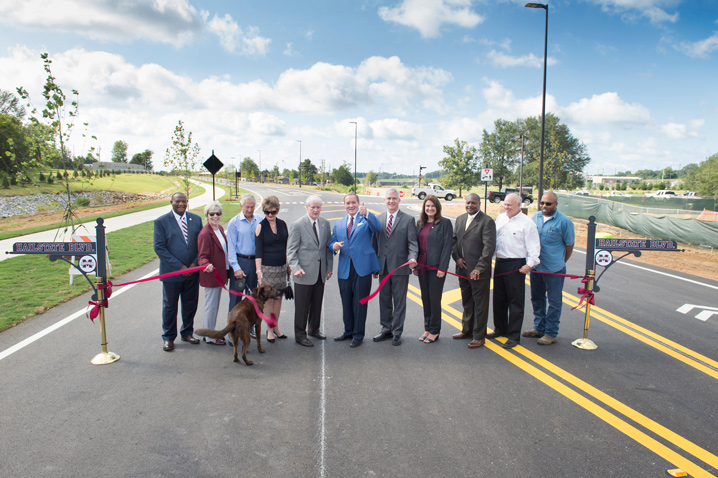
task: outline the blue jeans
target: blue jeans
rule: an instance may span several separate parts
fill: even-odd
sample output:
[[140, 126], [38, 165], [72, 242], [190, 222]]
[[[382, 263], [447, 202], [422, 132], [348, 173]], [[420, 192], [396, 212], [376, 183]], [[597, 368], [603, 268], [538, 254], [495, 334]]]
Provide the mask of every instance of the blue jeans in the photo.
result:
[[[550, 337], [557, 337], [559, 328], [560, 317], [562, 309], [562, 292], [565, 278], [563, 277], [545, 275], [532, 272], [530, 277], [531, 291], [531, 299], [534, 315], [534, 329], [538, 332], [546, 335]], [[557, 272], [558, 273], [566, 273], [566, 266]]]

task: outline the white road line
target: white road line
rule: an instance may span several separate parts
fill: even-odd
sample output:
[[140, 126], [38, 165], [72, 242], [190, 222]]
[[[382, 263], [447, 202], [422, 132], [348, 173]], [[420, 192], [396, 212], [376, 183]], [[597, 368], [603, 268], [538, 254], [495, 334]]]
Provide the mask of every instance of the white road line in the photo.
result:
[[[321, 355], [320, 404], [320, 457], [319, 461], [320, 473], [320, 478], [325, 478], [326, 474], [326, 461], [325, 457], [326, 443], [326, 429], [325, 425], [326, 411], [326, 369], [325, 365], [326, 361], [326, 348], [325, 346], [326, 340], [320, 340], [321, 344]], [[325, 317], [324, 300], [323, 299], [321, 314], [324, 319]]]
[[[30, 337], [7, 349], [0, 353], [0, 360], [5, 358], [20, 350], [52, 332], [69, 323], [77, 318], [85, 315], [87, 309], [81, 309], [75, 313], [48, 327]], [[113, 293], [108, 301], [113, 299], [137, 285], [140, 284], [133, 284], [128, 286], [124, 287]], [[154, 270], [140, 279], [151, 277], [159, 273], [159, 269]]]
[[[690, 279], [667, 273], [660, 271], [655, 270], [645, 267], [629, 263], [619, 261], [617, 264], [624, 266], [632, 267], [646, 271], [676, 279], [698, 285], [713, 289], [718, 290], [718, 286], [713, 285], [704, 283]], [[574, 249], [574, 251], [585, 255], [587, 253], [584, 251]]]

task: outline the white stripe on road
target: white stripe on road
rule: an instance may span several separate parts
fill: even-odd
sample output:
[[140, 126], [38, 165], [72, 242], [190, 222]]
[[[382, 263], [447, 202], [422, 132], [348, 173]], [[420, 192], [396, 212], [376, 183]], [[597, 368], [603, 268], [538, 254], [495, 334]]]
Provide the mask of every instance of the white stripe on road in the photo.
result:
[[[325, 478], [326, 474], [326, 460], [325, 456], [326, 444], [326, 429], [325, 425], [326, 409], [326, 368], [325, 366], [326, 350], [325, 344], [327, 340], [320, 340], [321, 344], [321, 359], [320, 386], [321, 390], [320, 397], [320, 457], [319, 464], [320, 478]], [[322, 300], [322, 306], [321, 315], [325, 318], [324, 300]]]
[[[69, 323], [77, 318], [85, 315], [87, 308], [78, 311], [56, 323], [37, 333], [0, 353], [0, 360], [5, 358], [20, 350], [52, 332]], [[113, 293], [108, 301], [131, 289], [138, 284], [133, 284], [120, 289]], [[144, 279], [150, 277], [159, 273], [159, 269], [154, 270], [140, 279]]]

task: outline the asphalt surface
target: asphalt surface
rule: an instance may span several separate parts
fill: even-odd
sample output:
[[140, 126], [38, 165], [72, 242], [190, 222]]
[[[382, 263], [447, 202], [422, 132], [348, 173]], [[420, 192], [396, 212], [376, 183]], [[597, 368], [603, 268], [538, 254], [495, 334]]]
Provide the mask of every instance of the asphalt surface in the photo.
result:
[[[380, 331], [377, 300], [370, 302], [366, 340], [358, 349], [330, 339], [343, 331], [337, 280], [333, 277], [326, 287], [322, 328], [330, 340], [305, 349], [292, 340], [293, 302], [285, 301], [278, 324], [289, 340], [261, 341], [268, 352], [259, 355], [254, 341], [250, 348], [251, 367], [231, 361], [231, 348], [178, 342], [173, 353], [161, 349], [161, 285], [154, 281], [115, 290], [106, 314], [109, 350], [122, 356], [117, 363], [95, 367], [88, 362], [100, 351], [100, 330], [83, 316], [88, 297], [75, 299], [0, 335], [0, 365], [3, 405], [0, 414], [0, 476], [283, 476], [355, 477], [359, 476], [658, 477], [681, 467], [691, 476], [718, 476], [718, 400], [717, 313], [704, 320], [694, 318], [704, 309], [677, 312], [685, 303], [718, 309], [718, 283], [621, 261], [613, 265], [600, 280], [588, 334], [599, 349], [585, 352], [570, 345], [583, 334], [584, 312], [576, 309], [578, 280], [566, 281], [559, 343], [543, 348], [532, 339], [523, 339], [520, 346], [507, 352], [495, 340], [478, 350], [468, 350], [466, 341], [451, 340], [460, 322], [461, 305], [457, 278], [448, 277], [444, 290], [444, 321], [440, 340], [431, 345], [418, 342], [424, 324], [416, 278], [411, 279], [403, 345], [371, 342], [371, 337]], [[248, 184], [260, 197], [275, 193], [283, 204], [279, 217], [290, 223], [304, 213], [302, 205], [308, 190]], [[331, 222], [345, 215], [339, 194], [321, 193], [326, 203], [321, 214]], [[578, 248], [569, 264], [569, 273], [583, 275], [586, 255]], [[156, 272], [156, 261], [114, 282], [133, 280]], [[381, 198], [364, 198], [368, 208], [377, 214], [384, 210]], [[419, 200], [404, 198], [401, 208], [417, 216]], [[531, 308], [527, 288], [525, 331], [531, 327]], [[202, 327], [202, 293], [195, 325]], [[225, 295], [219, 310], [227, 310]]]

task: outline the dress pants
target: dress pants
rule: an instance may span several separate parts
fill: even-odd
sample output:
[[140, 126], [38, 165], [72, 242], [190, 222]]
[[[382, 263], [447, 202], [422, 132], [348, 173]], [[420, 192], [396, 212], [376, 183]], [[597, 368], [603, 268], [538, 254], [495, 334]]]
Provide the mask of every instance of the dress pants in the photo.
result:
[[163, 340], [175, 341], [177, 334], [177, 324], [178, 302], [181, 304], [182, 326], [180, 333], [182, 337], [192, 335], [194, 330], [194, 319], [198, 304], [199, 292], [199, 281], [198, 274], [194, 273], [192, 276], [182, 281], [176, 282], [163, 281], [163, 307], [162, 314]]
[[[489, 271], [484, 277], [483, 274], [479, 280], [470, 280], [459, 278], [459, 283], [461, 291], [463, 311], [462, 322], [462, 334], [473, 336], [473, 339], [480, 340], [485, 339], [488, 319], [489, 304], [490, 296], [490, 286], [491, 272]], [[461, 275], [469, 276], [470, 271], [464, 269], [457, 272]]]
[[419, 273], [419, 281], [421, 293], [424, 315], [425, 331], [433, 335], [440, 333], [442, 310], [441, 302], [444, 284], [446, 277], [438, 278], [436, 271], [428, 270], [423, 275], [421, 271]]
[[215, 331], [218, 312], [222, 289], [221, 287], [204, 287], [204, 296], [205, 300], [204, 305], [204, 311], [203, 328]]
[[520, 343], [521, 332], [524, 313], [525, 297], [525, 284], [526, 276], [517, 270], [527, 263], [524, 258], [514, 260], [497, 260], [494, 272], [493, 308], [494, 326], [494, 332], [498, 335], [503, 336]]
[[[381, 332], [389, 332], [396, 336], [401, 336], [404, 326], [406, 311], [406, 300], [409, 281], [409, 275], [399, 275], [395, 274], [389, 277], [379, 294]], [[386, 276], [380, 276], [380, 281], [383, 281]]]
[[[257, 287], [257, 280], [255, 259], [237, 258], [237, 261], [241, 269], [245, 273], [246, 279], [246, 290], [238, 290], [236, 283], [237, 279], [235, 279], [233, 272], [230, 275], [230, 285], [228, 289], [247, 294], [247, 290], [251, 291]], [[229, 311], [243, 298], [232, 294], [231, 293], [229, 299]]]
[[314, 285], [298, 284], [294, 284], [295, 315], [294, 320], [294, 332], [296, 341], [300, 341], [307, 337], [307, 332], [312, 334], [319, 333], [320, 325], [323, 296], [325, 283], [320, 279], [321, 269]]
[[371, 287], [372, 275], [360, 276], [357, 273], [352, 263], [350, 263], [350, 270], [348, 279], [338, 279], [343, 311], [344, 335], [360, 341], [363, 340], [365, 333], [365, 324], [368, 308], [368, 304], [361, 305], [359, 300], [371, 294]]

